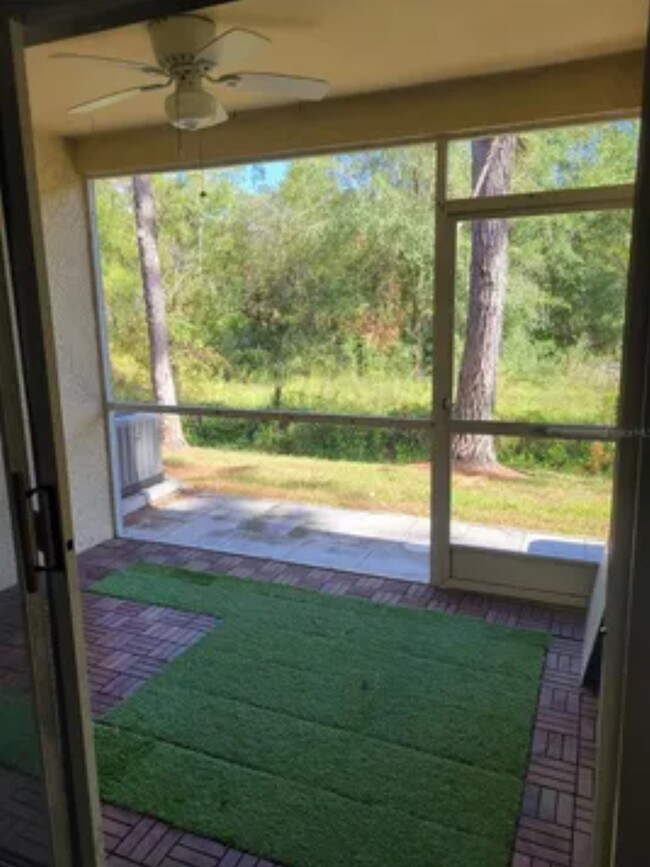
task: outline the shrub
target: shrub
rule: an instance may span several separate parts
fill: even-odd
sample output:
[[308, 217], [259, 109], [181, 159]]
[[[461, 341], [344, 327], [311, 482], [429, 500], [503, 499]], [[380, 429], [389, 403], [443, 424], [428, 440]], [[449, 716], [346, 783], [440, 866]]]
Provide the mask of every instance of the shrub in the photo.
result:
[[417, 461], [427, 461], [429, 457], [428, 434], [424, 431], [411, 431], [341, 425], [271, 422], [210, 418], [190, 418], [185, 423], [186, 434], [191, 445], [248, 449], [274, 453], [366, 462], [388, 462], [407, 463]]

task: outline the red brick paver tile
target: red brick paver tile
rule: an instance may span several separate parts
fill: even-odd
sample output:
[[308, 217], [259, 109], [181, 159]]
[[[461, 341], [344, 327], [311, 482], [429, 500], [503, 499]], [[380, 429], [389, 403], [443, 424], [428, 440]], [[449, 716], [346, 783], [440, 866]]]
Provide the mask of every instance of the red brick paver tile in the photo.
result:
[[[182, 565], [198, 571], [225, 572], [235, 577], [310, 588], [319, 592], [368, 598], [376, 602], [443, 611], [458, 616], [478, 618], [515, 628], [544, 630], [552, 636], [544, 668], [511, 867], [589, 867], [593, 804], [597, 700], [578, 685], [583, 615], [569, 610], [553, 610], [540, 605], [438, 589], [425, 585], [254, 558], [198, 551], [178, 546], [116, 539], [82, 555], [80, 559], [82, 582], [87, 587], [111, 571], [137, 561]], [[97, 714], [118, 703], [219, 624], [215, 618], [84, 593], [90, 681]], [[170, 828], [162, 822], [111, 806], [104, 806], [104, 829], [110, 853], [109, 867], [278, 867], [270, 861], [229, 848], [220, 842]], [[16, 676], [17, 663], [10, 669], [5, 665], [5, 642], [0, 621], [0, 646], [4, 647], [0, 673]]]

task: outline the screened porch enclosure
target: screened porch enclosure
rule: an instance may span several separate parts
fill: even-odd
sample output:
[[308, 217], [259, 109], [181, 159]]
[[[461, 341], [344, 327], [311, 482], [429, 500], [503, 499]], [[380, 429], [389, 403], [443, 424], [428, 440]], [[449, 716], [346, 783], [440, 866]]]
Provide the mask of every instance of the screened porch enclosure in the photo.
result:
[[[97, 0], [91, 4], [10, 0], [0, 28], [0, 861], [14, 867], [417, 867], [591, 867], [648, 862], [644, 812], [648, 585], [646, 549], [650, 346], [648, 135], [647, 0], [562, 0], [561, 28], [549, 3], [419, 2], [302, 3], [298, 0], [219, 0], [197, 12], [187, 0]], [[177, 128], [187, 82], [216, 110], [200, 131]]]
[[[619, 436], [616, 420], [637, 131], [632, 120], [520, 134], [507, 188], [486, 194], [472, 185], [473, 142], [455, 141], [153, 177], [170, 339], [170, 361], [179, 398], [175, 405], [154, 398], [128, 177], [94, 182], [96, 257], [101, 276], [100, 323], [105, 347], [106, 419], [112, 443], [115, 521], [124, 537], [396, 578], [585, 605], [610, 532], [611, 465]], [[472, 409], [460, 391], [472, 320], [472, 273], [475, 238], [492, 226], [504, 226], [507, 240], [492, 407]], [[476, 467], [461, 455], [488, 441], [496, 459], [490, 467]], [[164, 442], [167, 425], [182, 431], [183, 445]]]

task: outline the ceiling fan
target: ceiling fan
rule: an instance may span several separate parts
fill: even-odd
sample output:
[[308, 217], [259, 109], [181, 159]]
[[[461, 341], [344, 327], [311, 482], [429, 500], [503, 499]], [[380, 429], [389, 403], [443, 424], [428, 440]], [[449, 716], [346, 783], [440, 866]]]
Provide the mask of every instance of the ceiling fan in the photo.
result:
[[215, 21], [198, 14], [184, 14], [153, 20], [147, 25], [156, 63], [73, 53], [58, 53], [50, 56], [56, 59], [80, 59], [128, 68], [151, 78], [150, 82], [115, 92], [72, 106], [68, 112], [77, 114], [96, 111], [139, 94], [174, 88], [164, 101], [165, 111], [171, 125], [184, 130], [195, 130], [228, 121], [228, 112], [211, 91], [206, 88], [206, 83], [227, 90], [265, 93], [282, 96], [292, 100], [322, 100], [329, 91], [329, 82], [318, 79], [258, 72], [233, 71], [272, 41], [266, 37], [250, 30], [233, 28], [217, 36]]

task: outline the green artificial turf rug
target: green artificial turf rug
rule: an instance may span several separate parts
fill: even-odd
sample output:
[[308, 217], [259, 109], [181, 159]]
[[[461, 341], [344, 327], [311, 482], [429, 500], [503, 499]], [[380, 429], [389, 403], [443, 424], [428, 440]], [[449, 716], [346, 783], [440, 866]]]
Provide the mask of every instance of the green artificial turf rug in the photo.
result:
[[287, 587], [140, 563], [94, 585], [95, 592], [219, 617], [216, 628], [102, 720], [96, 728], [102, 795], [109, 801], [158, 817], [181, 828], [203, 834], [294, 867], [509, 867], [547, 637], [540, 633], [516, 631], [466, 618], [380, 605]]
[[31, 695], [6, 692], [0, 695], [0, 768], [24, 772], [32, 776], [40, 776], [41, 770], [38, 733], [34, 720]]

